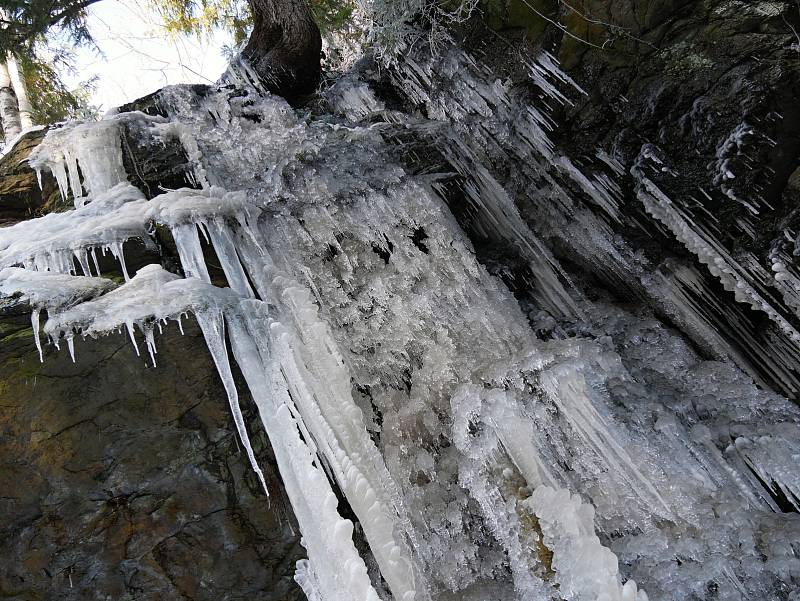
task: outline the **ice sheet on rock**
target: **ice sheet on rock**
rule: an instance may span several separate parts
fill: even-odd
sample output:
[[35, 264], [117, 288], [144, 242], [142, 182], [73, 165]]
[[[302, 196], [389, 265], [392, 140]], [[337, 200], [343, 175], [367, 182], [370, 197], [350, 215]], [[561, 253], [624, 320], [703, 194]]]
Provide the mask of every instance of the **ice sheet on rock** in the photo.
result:
[[63, 198], [67, 199], [68, 191], [72, 193], [76, 207], [82, 206], [88, 195], [100, 195], [128, 179], [124, 168], [117, 120], [112, 117], [99, 121], [71, 122], [48, 132], [44, 140], [31, 154], [28, 163], [38, 172], [47, 167], [56, 178]]
[[228, 289], [218, 288], [195, 278], [183, 278], [167, 271], [158, 265], [147, 265], [139, 270], [129, 282], [101, 297], [75, 306], [60, 313], [45, 324], [45, 332], [56, 338], [63, 333], [69, 336], [74, 328], [84, 336], [95, 336], [105, 334], [125, 326], [129, 327], [176, 318], [184, 313], [222, 310], [236, 303], [236, 296]]
[[77, 259], [85, 275], [92, 275], [87, 253], [112, 251], [126, 269], [121, 244], [135, 237], [149, 242], [144, 211], [148, 204], [142, 193], [131, 184], [121, 183], [94, 198], [92, 202], [76, 209], [60, 213], [53, 213], [0, 229], [0, 267], [22, 265], [27, 268], [62, 273], [75, 272], [73, 260]]
[[254, 209], [252, 201], [248, 201], [246, 196], [242, 191], [230, 192], [216, 186], [200, 190], [188, 189], [184, 188], [165, 192], [152, 199], [148, 205], [148, 217], [164, 225], [171, 226], [191, 223], [196, 224], [216, 218], [228, 218], [234, 220], [245, 217], [248, 211]]
[[120, 137], [121, 129], [126, 126], [137, 135], [149, 136], [154, 139], [169, 140], [176, 139], [183, 145], [193, 169], [191, 175], [199, 187], [208, 188], [209, 184], [202, 163], [202, 154], [190, 128], [186, 124], [136, 111], [119, 113], [112, 110], [101, 121], [71, 122], [49, 131], [45, 139], [34, 151], [29, 158], [29, 164], [39, 173], [45, 168], [51, 171], [56, 179], [63, 198], [66, 199], [71, 191], [76, 208], [81, 206], [96, 196], [127, 180], [127, 175], [123, 164]]
[[39, 309], [59, 309], [74, 305], [84, 300], [103, 294], [116, 287], [115, 283], [105, 278], [76, 276], [29, 270], [12, 267], [0, 270], [0, 297], [16, 297], [21, 301]]
[[15, 302], [22, 302], [31, 305], [31, 320], [35, 343], [41, 360], [43, 361], [43, 352], [40, 337], [40, 312], [46, 309], [51, 316], [65, 308], [107, 292], [117, 286], [111, 281], [103, 278], [74, 276], [9, 267], [0, 271], [0, 298], [10, 298]]

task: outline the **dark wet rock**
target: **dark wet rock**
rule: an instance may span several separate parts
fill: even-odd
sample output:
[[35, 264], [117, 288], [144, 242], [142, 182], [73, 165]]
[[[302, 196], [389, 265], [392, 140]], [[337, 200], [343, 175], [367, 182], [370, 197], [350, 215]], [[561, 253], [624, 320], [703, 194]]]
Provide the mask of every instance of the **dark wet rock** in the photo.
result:
[[185, 323], [185, 337], [171, 324], [159, 339], [158, 368], [147, 366], [124, 335], [114, 335], [76, 344], [77, 362], [73, 365], [66, 350], [46, 347], [45, 363], [39, 363], [27, 313], [16, 312], [0, 317], [0, 364], [4, 365], [0, 388], [0, 534], [0, 597], [22, 600], [59, 599], [193, 599], [250, 599], [283, 601], [303, 598], [292, 578], [295, 562], [304, 555], [266, 438], [251, 400], [244, 393], [241, 400], [257, 454], [269, 480], [271, 498], [266, 497], [236, 442], [226, 397], [196, 323]]
[[36, 174], [27, 164], [27, 159], [31, 151], [39, 144], [46, 134], [46, 129], [27, 133], [10, 149], [0, 159], [0, 226], [10, 225], [45, 212], [56, 210], [61, 206], [61, 201], [55, 181], [49, 173], [42, 173], [42, 189], [40, 189]]
[[151, 199], [167, 190], [182, 188], [201, 188], [193, 179], [191, 164], [179, 139], [171, 138], [163, 141], [145, 132], [140, 122], [124, 122], [120, 130], [120, 136], [123, 152], [123, 163], [131, 183], [139, 188], [147, 198]]

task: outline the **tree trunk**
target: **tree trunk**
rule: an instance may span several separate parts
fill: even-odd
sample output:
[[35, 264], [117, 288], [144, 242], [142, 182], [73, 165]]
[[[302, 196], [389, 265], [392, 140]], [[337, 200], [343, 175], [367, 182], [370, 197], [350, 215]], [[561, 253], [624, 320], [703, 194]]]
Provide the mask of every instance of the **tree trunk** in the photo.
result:
[[33, 109], [28, 92], [26, 83], [13, 54], [9, 53], [7, 63], [13, 89], [17, 97], [21, 127], [25, 129], [33, 126]]
[[7, 62], [0, 62], [0, 119], [2, 119], [3, 128], [6, 142], [10, 141], [20, 133], [21, 129], [19, 110], [15, 94], [12, 87]]
[[292, 104], [297, 104], [305, 96], [314, 92], [319, 82], [321, 73], [321, 35], [305, 0], [248, 0], [253, 15], [254, 29], [243, 52], [244, 57], [269, 91], [282, 96]]

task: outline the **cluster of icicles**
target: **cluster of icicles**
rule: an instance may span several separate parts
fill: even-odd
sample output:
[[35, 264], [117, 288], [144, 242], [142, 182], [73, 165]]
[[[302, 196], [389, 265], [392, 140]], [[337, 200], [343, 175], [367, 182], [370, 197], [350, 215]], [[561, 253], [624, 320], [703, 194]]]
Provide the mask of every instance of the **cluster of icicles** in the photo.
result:
[[[259, 209], [245, 194], [206, 185], [201, 167], [195, 175], [204, 188], [169, 191], [149, 200], [127, 181], [120, 149], [118, 125], [121, 115], [100, 122], [74, 125], [51, 132], [29, 161], [37, 170], [50, 169], [66, 198], [70, 191], [76, 208], [26, 221], [0, 231], [0, 296], [17, 298], [33, 307], [32, 323], [41, 356], [39, 313], [48, 312], [43, 331], [56, 346], [65, 340], [74, 359], [74, 336], [93, 337], [126, 329], [138, 353], [136, 328], [143, 334], [151, 360], [156, 363], [155, 329], [190, 312], [196, 317], [225, 388], [238, 432], [252, 466], [267, 490], [247, 435], [228, 356], [228, 342], [258, 408], [301, 531], [309, 559], [298, 563], [296, 579], [311, 601], [376, 601], [380, 598], [353, 541], [353, 523], [341, 517], [331, 482], [337, 483], [358, 518], [383, 579], [395, 601], [424, 601], [432, 597], [409, 528], [403, 500], [366, 428], [360, 408], [353, 401], [349, 374], [326, 322], [321, 319], [309, 288], [279, 270], [251, 227]], [[601, 544], [594, 531], [593, 508], [565, 490], [541, 484], [527, 501], [526, 509], [539, 520], [543, 541], [553, 552], [552, 566], [560, 575], [561, 595], [574, 600], [645, 601], [648, 596], [631, 580], [621, 585], [615, 555]], [[186, 278], [151, 263], [130, 277], [123, 251], [126, 240], [138, 239], [151, 246], [154, 225], [166, 226], [172, 234]], [[212, 286], [203, 255], [201, 235], [213, 246], [230, 287]], [[102, 276], [98, 256], [109, 252], [119, 261], [126, 282], [118, 286]], [[198, 158], [185, 133], [172, 128], [193, 158]], [[288, 314], [274, 315], [266, 298], [288, 308]], [[150, 119], [162, 136], [169, 130], [160, 118]]]

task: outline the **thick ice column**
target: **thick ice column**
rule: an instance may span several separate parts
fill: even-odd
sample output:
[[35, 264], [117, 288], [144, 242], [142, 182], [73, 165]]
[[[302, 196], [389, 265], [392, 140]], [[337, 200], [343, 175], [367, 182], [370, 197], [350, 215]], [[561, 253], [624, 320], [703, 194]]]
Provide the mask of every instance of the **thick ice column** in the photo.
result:
[[275, 359], [284, 371], [291, 392], [306, 425], [318, 444], [348, 501], [358, 517], [383, 576], [398, 601], [424, 600], [429, 598], [426, 584], [417, 566], [411, 550], [404, 537], [413, 535], [406, 527], [408, 522], [400, 495], [383, 462], [383, 458], [368, 435], [361, 411], [352, 399], [349, 375], [326, 324], [321, 320], [306, 288], [298, 286], [291, 280], [279, 277], [275, 281], [276, 289], [282, 289], [282, 302], [291, 313], [297, 336], [284, 326], [275, 325], [273, 333]]
[[336, 498], [317, 458], [317, 452], [288, 391], [288, 385], [280, 365], [270, 358], [268, 320], [261, 301], [245, 303], [244, 316], [229, 315], [232, 350], [251, 391], [273, 448], [280, 473], [303, 535], [302, 542], [308, 553], [309, 562], [298, 562], [297, 580], [309, 598], [321, 601], [378, 601], [379, 597], [372, 586], [363, 560], [356, 550], [352, 540], [353, 524], [338, 514]]
[[[536, 517], [544, 545], [554, 554], [551, 564], [554, 580], [559, 586], [558, 595], [566, 601], [646, 601], [647, 597], [632, 580], [621, 586], [617, 558], [612, 551], [602, 545], [594, 530], [594, 508], [556, 485], [542, 484], [543, 479], [552, 480], [536, 459], [536, 452], [532, 446], [526, 451], [533, 454], [533, 463], [528, 463], [521, 457], [506, 457], [519, 467], [529, 486], [534, 489], [532, 496], [518, 502], [505, 500], [498, 488], [497, 474], [507, 453], [524, 449], [533, 432], [517, 429], [512, 423], [527, 421], [513, 406], [504, 406], [511, 400], [500, 390], [486, 390], [482, 387], [464, 385], [453, 395], [454, 440], [462, 458], [459, 465], [459, 481], [477, 500], [489, 526], [506, 550], [517, 590], [524, 599], [545, 598], [543, 581], [533, 576], [530, 570], [535, 564], [528, 537], [540, 535], [536, 531], [523, 535], [518, 513], [529, 513]], [[517, 434], [522, 434], [522, 440], [514, 440]], [[512, 473], [511, 467], [501, 471]]]
[[[458, 472], [459, 484], [465, 488], [478, 503], [487, 525], [506, 551], [513, 578], [515, 589], [523, 600], [547, 598], [548, 587], [542, 579], [535, 576], [532, 569], [541, 563], [534, 554], [535, 537], [539, 536], [529, 528], [526, 533], [519, 516], [519, 508], [515, 505], [516, 499], [505, 500], [499, 488], [499, 480], [494, 474], [514, 471], [509, 467], [502, 468], [501, 457], [509, 465], [514, 457], [506, 457], [507, 448], [501, 442], [501, 433], [505, 424], [498, 423], [498, 414], [485, 415], [483, 395], [502, 397], [504, 391], [488, 390], [476, 385], [462, 385], [451, 399], [453, 422], [453, 440], [460, 454]], [[520, 469], [529, 486], [537, 486], [541, 481], [538, 456], [531, 444], [525, 467], [533, 468], [528, 476]], [[523, 433], [521, 444], [529, 439], [531, 431]], [[518, 419], [508, 421], [525, 422], [520, 416], [507, 415]], [[495, 402], [502, 400], [496, 397]]]
[[229, 284], [232, 289], [243, 298], [253, 298], [254, 294], [241, 264], [230, 228], [222, 219], [212, 219], [205, 224], [213, 245]]

